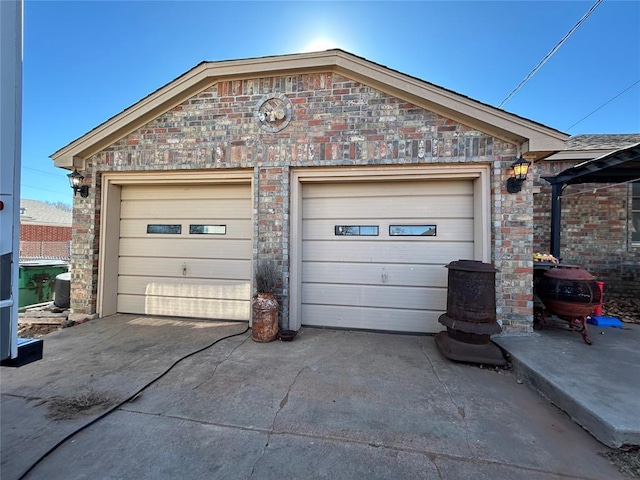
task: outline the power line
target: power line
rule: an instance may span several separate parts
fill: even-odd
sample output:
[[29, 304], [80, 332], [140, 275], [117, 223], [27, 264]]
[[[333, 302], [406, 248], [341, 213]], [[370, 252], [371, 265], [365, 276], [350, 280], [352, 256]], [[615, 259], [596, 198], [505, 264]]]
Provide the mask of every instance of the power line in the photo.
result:
[[537, 73], [537, 72], [555, 53], [573, 33], [593, 12], [601, 4], [603, 0], [597, 0], [596, 2], [589, 10], [571, 29], [535, 67], [509, 94], [497, 107], [501, 108]]
[[44, 188], [38, 186], [38, 187], [30, 185], [23, 183], [22, 186], [33, 189], [38, 191], [42, 191], [59, 194], [60, 195], [65, 196], [65, 192], [61, 191], [55, 191]]
[[580, 123], [593, 114], [626, 92], [639, 83], [640, 83], [640, 80], [637, 80], [637, 81], [616, 95], [606, 102], [578, 121], [569, 127], [565, 129], [567, 131], [571, 129], [575, 126]]
[[65, 178], [61, 175], [59, 175], [41, 170], [30, 167], [22, 166], [21, 168], [25, 170], [28, 170], [36, 172], [40, 174], [50, 176], [59, 179]]

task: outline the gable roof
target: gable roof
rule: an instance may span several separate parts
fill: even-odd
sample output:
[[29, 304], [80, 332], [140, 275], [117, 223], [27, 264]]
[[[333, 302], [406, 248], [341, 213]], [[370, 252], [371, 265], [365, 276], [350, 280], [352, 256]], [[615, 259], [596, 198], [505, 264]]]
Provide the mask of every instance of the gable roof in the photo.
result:
[[72, 213], [71, 209], [65, 210], [48, 203], [40, 201], [27, 199], [20, 199], [20, 224], [33, 224], [72, 227]]
[[203, 62], [106, 121], [51, 155], [56, 166], [65, 168], [82, 167], [85, 159], [93, 155], [196, 94], [220, 81], [236, 80], [266, 76], [287, 75], [307, 73], [334, 72], [402, 99], [478, 130], [522, 147], [523, 152], [536, 152], [536, 160], [562, 149], [568, 135], [555, 129], [510, 113], [425, 81], [378, 64], [339, 49], [326, 51], [215, 62]]
[[616, 150], [640, 142], [640, 134], [582, 134], [571, 136], [565, 143], [565, 150], [582, 150], [601, 149]]
[[566, 140], [564, 149], [546, 158], [545, 161], [587, 161], [600, 158], [603, 156], [621, 149], [631, 146], [640, 142], [640, 134], [583, 134], [573, 136]]

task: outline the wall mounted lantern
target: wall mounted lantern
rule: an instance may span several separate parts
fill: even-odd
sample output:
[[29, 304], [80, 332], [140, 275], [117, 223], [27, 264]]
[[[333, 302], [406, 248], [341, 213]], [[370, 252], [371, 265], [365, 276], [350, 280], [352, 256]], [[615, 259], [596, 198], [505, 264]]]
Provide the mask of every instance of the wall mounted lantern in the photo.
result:
[[89, 195], [89, 186], [83, 183], [85, 177], [76, 170], [78, 169], [74, 169], [72, 173], [67, 175], [70, 185], [74, 192], [74, 197], [79, 191], [81, 197], [85, 198]]
[[506, 185], [508, 193], [517, 193], [521, 191], [522, 185], [526, 179], [529, 167], [532, 163], [526, 160], [521, 156], [516, 162], [511, 165], [513, 172], [512, 176], [509, 179], [508, 177]]

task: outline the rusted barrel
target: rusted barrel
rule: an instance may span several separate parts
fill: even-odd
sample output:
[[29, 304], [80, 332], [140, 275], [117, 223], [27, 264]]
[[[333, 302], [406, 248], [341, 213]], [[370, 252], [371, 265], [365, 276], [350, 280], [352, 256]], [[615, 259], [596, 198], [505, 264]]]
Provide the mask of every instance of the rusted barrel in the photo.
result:
[[496, 270], [493, 265], [473, 260], [460, 260], [449, 263], [446, 267], [448, 268], [447, 315], [456, 320], [479, 323], [491, 323], [496, 321], [495, 280]]
[[473, 260], [458, 260], [448, 264], [447, 312], [439, 317], [439, 322], [447, 328], [447, 332], [441, 332], [436, 335], [436, 343], [443, 355], [452, 360], [499, 365], [507, 364], [499, 348], [490, 342], [490, 335], [501, 332], [501, 327], [496, 321], [495, 276], [497, 271], [493, 265]]

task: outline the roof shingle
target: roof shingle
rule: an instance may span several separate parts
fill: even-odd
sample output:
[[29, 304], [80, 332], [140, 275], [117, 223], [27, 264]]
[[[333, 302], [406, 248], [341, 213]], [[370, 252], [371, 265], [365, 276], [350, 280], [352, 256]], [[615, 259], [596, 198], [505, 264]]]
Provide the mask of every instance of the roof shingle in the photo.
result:
[[25, 199], [20, 199], [20, 224], [43, 224], [61, 226], [72, 226], [72, 211], [61, 209], [51, 204], [35, 200]]

